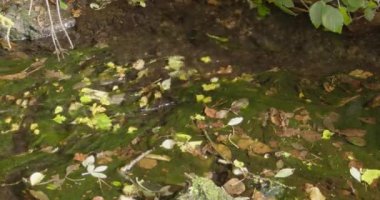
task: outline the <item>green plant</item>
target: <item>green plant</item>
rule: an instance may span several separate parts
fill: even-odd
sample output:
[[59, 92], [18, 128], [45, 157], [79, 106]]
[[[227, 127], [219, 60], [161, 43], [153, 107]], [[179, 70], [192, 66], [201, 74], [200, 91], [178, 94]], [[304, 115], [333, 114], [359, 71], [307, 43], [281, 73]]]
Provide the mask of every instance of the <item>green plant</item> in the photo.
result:
[[[369, 21], [373, 20], [376, 13], [380, 6], [380, 0], [317, 0], [319, 1], [311, 0], [246, 0], [251, 8], [256, 8], [259, 16], [263, 17], [271, 13], [268, 7], [268, 3], [271, 3], [278, 7], [285, 12], [292, 15], [297, 15], [298, 12], [308, 12], [311, 22], [316, 28], [323, 27], [330, 32], [341, 33], [344, 25], [347, 26], [357, 19], [364, 18]], [[301, 7], [296, 7], [300, 5]]]

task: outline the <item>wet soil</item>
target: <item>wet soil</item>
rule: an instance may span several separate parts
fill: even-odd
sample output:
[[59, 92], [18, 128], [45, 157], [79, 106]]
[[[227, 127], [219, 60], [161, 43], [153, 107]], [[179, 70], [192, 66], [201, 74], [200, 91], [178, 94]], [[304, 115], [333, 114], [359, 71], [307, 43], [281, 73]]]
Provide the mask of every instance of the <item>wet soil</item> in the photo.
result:
[[[177, 54], [193, 60], [187, 60], [190, 66], [202, 69], [202, 65], [198, 59], [207, 55], [212, 57], [217, 67], [229, 65], [235, 66], [246, 72], [256, 72], [275, 67], [279, 67], [289, 69], [305, 75], [325, 75], [333, 72], [349, 70], [356, 68], [372, 69], [376, 72], [380, 67], [379, 56], [380, 50], [380, 43], [376, 40], [380, 35], [378, 29], [354, 34], [346, 29], [342, 36], [313, 28], [306, 14], [295, 17], [287, 15], [272, 8], [272, 14], [264, 19], [259, 19], [254, 11], [247, 8], [246, 4], [233, 1], [225, 1], [219, 6], [209, 5], [203, 1], [173, 1], [157, 0], [149, 2], [146, 8], [131, 7], [126, 1], [117, 1], [111, 4], [105, 10], [95, 11], [84, 8], [83, 15], [78, 19], [75, 31], [77, 36], [76, 43], [80, 46], [91, 46], [97, 43], [107, 43], [111, 48], [111, 52], [121, 64], [140, 58], [150, 58]], [[207, 36], [207, 34], [228, 38], [228, 42], [218, 42]]]

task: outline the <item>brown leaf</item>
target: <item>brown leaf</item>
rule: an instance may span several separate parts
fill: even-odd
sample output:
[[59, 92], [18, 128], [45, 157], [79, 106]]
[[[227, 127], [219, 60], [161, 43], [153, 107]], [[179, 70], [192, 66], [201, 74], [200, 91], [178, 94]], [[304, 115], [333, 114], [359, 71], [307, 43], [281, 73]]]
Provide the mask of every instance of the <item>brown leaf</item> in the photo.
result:
[[368, 104], [369, 107], [374, 108], [379, 107], [380, 105], [380, 95], [376, 95], [376, 96], [372, 98], [370, 102]]
[[242, 98], [238, 100], [232, 102], [231, 107], [231, 111], [237, 113], [235, 112], [239, 112], [242, 108], [243, 109], [247, 108], [249, 104], [249, 100], [246, 98]]
[[338, 132], [338, 133], [347, 137], [362, 137], [366, 135], [366, 130], [358, 129], [345, 129]]
[[269, 109], [269, 118], [271, 122], [275, 125], [280, 127], [283, 128], [287, 127], [289, 123], [289, 118], [290, 118], [294, 115], [291, 113], [287, 113], [285, 112], [272, 107], [272, 108]]
[[225, 125], [222, 121], [218, 120], [218, 121], [211, 123], [211, 126], [214, 128], [223, 128]]
[[372, 117], [363, 117], [359, 118], [360, 121], [367, 124], [373, 124], [371, 125], [376, 124], [376, 118]]
[[272, 150], [268, 145], [267, 145], [263, 143], [258, 141], [254, 141], [248, 148], [248, 155], [253, 156], [251, 155], [258, 154], [265, 154], [273, 151]]
[[242, 137], [238, 140], [237, 145], [240, 149], [245, 150], [247, 150], [248, 149], [250, 145], [254, 144], [254, 141], [248, 136], [244, 136]]
[[233, 195], [239, 195], [244, 192], [246, 188], [245, 187], [244, 183], [240, 180], [236, 178], [232, 178], [226, 182], [223, 186], [223, 187], [228, 194]]
[[334, 112], [330, 112], [328, 115], [323, 118], [323, 124], [325, 127], [327, 129], [334, 132], [335, 131], [335, 127], [334, 123], [338, 121], [340, 117], [340, 115], [339, 114]]
[[281, 137], [290, 137], [300, 135], [301, 131], [299, 129], [291, 128], [284, 128], [283, 130], [279, 131], [276, 132], [277, 135]]
[[79, 169], [80, 165], [81, 164], [72, 164], [74, 165], [70, 165], [66, 167], [66, 176]]
[[361, 137], [346, 137], [345, 139], [350, 143], [356, 146], [362, 147], [366, 146], [366, 140]]
[[79, 153], [75, 153], [73, 160], [81, 162], [85, 160], [87, 156], [87, 154]]
[[306, 131], [302, 131], [302, 133], [300, 134], [303, 139], [309, 142], [314, 142], [320, 140], [321, 140], [321, 134], [317, 133], [316, 131], [308, 130]]
[[333, 91], [334, 89], [335, 91], [335, 85], [329, 82], [324, 82], [323, 85], [324, 90], [329, 93]]
[[225, 67], [220, 67], [218, 71], [217, 70], [217, 74], [228, 74], [232, 73], [233, 70], [231, 65], [229, 65]]
[[380, 83], [366, 83], [364, 84], [363, 84], [365, 88], [366, 88], [370, 90], [376, 90], [374, 91], [380, 90]]
[[205, 115], [208, 117], [212, 118], [216, 118], [216, 116], [217, 110], [210, 108], [206, 106], [204, 110]]
[[203, 121], [197, 120], [196, 123], [197, 128], [202, 129], [203, 129], [207, 128], [207, 124]]
[[319, 188], [314, 186], [314, 185], [306, 183], [305, 186], [305, 190], [308, 195], [309, 195], [309, 199], [312, 200], [324, 200], [326, 199], [324, 195], [321, 192]]
[[222, 119], [226, 118], [229, 112], [228, 110], [219, 110], [221, 111], [217, 111], [215, 115], [215, 118]]
[[232, 153], [230, 149], [225, 145], [221, 144], [217, 144], [215, 145], [214, 146], [214, 147], [218, 154], [219, 154], [224, 158], [228, 160], [231, 160], [232, 158]]
[[294, 119], [302, 123], [303, 124], [307, 124], [308, 121], [311, 120], [309, 113], [306, 109], [301, 109], [301, 110], [296, 113], [298, 114], [295, 114]]
[[157, 160], [148, 158], [144, 158], [142, 159], [138, 162], [138, 166], [144, 169], [150, 169], [154, 168], [158, 164]]

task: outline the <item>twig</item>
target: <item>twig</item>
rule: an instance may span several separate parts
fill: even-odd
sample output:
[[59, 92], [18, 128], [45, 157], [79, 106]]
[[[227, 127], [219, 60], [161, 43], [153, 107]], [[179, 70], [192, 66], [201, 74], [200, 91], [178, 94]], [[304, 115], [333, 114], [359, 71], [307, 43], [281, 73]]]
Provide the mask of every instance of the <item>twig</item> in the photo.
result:
[[30, 17], [31, 13], [31, 12], [33, 4], [33, 0], [30, 0], [30, 2], [28, 14]]
[[121, 168], [121, 171], [125, 173], [126, 173], [130, 170], [131, 170], [133, 166], [147, 155], [153, 151], [153, 149], [149, 149], [151, 150], [148, 150], [143, 153], [133, 160], [128, 164]]
[[58, 61], [60, 61], [60, 56], [61, 54], [63, 58], [64, 57], [63, 50], [61, 47], [60, 43], [58, 39], [55, 31], [54, 24], [51, 13], [50, 9], [49, 2], [48, 0], [45, 0], [45, 2], [48, 13], [49, 20], [50, 22], [51, 36], [55, 49], [54, 53], [58, 54], [57, 55]]
[[74, 47], [74, 46], [70, 37], [64, 25], [61, 17], [60, 8], [60, 1], [58, 0], [56, 0], [56, 6], [58, 18], [62, 29], [70, 45], [70, 48], [73, 49]]

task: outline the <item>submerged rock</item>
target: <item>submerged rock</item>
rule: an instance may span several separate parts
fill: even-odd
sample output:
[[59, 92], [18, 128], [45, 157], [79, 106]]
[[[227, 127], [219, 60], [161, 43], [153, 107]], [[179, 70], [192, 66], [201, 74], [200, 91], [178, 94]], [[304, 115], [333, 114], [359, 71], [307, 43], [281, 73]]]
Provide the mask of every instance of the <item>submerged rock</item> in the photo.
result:
[[[8, 7], [3, 5], [4, 10], [2, 10], [4, 16], [10, 19], [15, 23], [11, 30], [10, 35], [10, 40], [34, 40], [43, 38], [51, 36], [51, 25], [48, 14], [48, 11], [44, 2], [38, 1], [34, 3], [29, 14], [29, 1], [26, 3], [11, 3]], [[50, 5], [50, 10], [54, 26], [55, 31], [58, 32], [63, 31], [62, 25], [67, 29], [75, 26], [75, 20], [70, 14], [68, 10], [64, 10], [60, 9], [62, 24], [60, 23], [56, 7], [55, 5]], [[0, 27], [0, 34], [3, 38], [6, 34], [6, 30], [4, 27]]]

